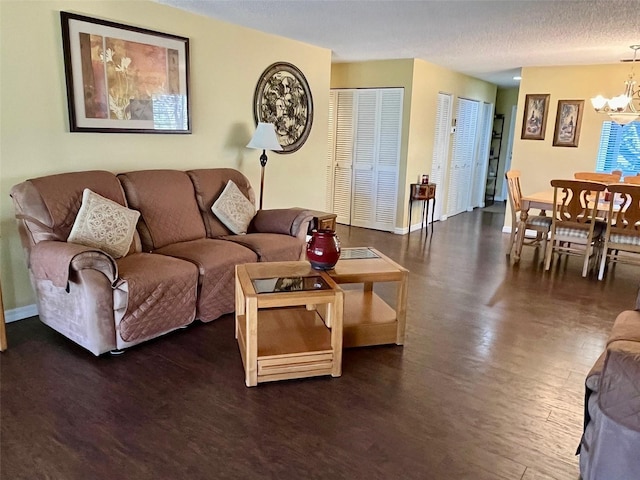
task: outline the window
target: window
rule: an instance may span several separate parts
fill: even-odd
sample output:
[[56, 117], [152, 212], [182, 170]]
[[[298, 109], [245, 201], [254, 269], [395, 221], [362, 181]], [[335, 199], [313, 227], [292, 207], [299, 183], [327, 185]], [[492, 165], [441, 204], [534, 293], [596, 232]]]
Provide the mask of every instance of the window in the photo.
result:
[[611, 121], [605, 121], [603, 124], [596, 168], [597, 172], [610, 172], [613, 170], [622, 170], [623, 176], [640, 174], [640, 121], [636, 121], [623, 126]]

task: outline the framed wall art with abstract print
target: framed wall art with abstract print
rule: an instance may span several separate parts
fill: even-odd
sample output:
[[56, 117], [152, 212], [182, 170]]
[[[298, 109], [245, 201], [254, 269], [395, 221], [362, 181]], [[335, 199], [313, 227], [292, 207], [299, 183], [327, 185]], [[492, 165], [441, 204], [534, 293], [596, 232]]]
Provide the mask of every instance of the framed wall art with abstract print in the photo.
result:
[[577, 147], [579, 139], [584, 103], [584, 100], [559, 100], [556, 117], [556, 122], [553, 140], [553, 146], [572, 147]]
[[546, 127], [549, 98], [550, 94], [527, 94], [525, 98], [524, 114], [523, 119], [521, 139], [544, 140]]
[[70, 128], [72, 132], [141, 133], [191, 133], [189, 86], [189, 39], [182, 37], [65, 12], [61, 12], [61, 18]]
[[311, 92], [307, 80], [301, 71], [294, 65], [284, 62], [278, 62], [269, 66], [261, 75], [254, 94], [254, 114], [256, 122], [274, 123], [278, 140], [283, 149], [280, 153], [291, 153], [300, 149], [307, 139], [310, 133], [313, 120], [313, 102]]

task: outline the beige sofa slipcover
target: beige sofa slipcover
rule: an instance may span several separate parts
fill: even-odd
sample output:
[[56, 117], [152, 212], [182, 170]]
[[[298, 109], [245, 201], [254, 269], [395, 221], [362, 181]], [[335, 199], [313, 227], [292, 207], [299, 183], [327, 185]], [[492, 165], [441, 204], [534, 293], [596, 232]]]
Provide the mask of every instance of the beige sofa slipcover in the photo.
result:
[[[14, 186], [11, 191], [30, 278], [35, 292], [40, 320], [96, 355], [129, 347], [187, 325], [196, 319], [208, 322], [234, 310], [234, 290], [233, 277], [236, 264], [259, 261], [297, 260], [303, 258], [306, 232], [312, 213], [301, 209], [262, 210], [257, 213], [246, 235], [234, 235], [212, 215], [210, 208], [231, 178], [252, 203], [255, 197], [248, 180], [238, 171], [231, 169], [205, 169], [187, 172], [175, 170], [146, 170], [115, 175], [105, 171], [74, 172], [31, 179]], [[136, 234], [127, 255], [117, 260], [99, 249], [66, 242], [82, 202], [84, 188], [141, 213]]]

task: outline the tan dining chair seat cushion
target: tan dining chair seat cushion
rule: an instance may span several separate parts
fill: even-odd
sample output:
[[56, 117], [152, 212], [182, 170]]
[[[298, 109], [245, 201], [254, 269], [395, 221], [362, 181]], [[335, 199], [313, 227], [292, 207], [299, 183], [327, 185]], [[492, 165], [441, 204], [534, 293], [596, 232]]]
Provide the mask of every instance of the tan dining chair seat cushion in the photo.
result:
[[[583, 239], [587, 239], [589, 234], [589, 230], [587, 229], [564, 227], [558, 227], [556, 230], [556, 237], [568, 238]], [[597, 221], [594, 227], [593, 238], [596, 239], [602, 235], [607, 226], [601, 222]]]
[[82, 203], [67, 240], [69, 242], [100, 249], [117, 259], [126, 255], [129, 250], [136, 231], [136, 226], [140, 213], [125, 207], [94, 192], [87, 188], [83, 190]]
[[610, 234], [609, 242], [617, 244], [622, 244], [629, 245], [640, 246], [640, 236], [638, 235]]
[[527, 226], [534, 226], [550, 228], [552, 223], [552, 221], [551, 217], [539, 216], [531, 216], [527, 218]]

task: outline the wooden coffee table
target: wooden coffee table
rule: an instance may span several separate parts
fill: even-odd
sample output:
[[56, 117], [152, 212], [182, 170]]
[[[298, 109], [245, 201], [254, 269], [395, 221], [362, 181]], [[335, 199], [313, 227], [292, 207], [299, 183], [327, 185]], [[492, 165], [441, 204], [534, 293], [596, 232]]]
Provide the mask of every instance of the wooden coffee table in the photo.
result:
[[263, 382], [326, 375], [337, 377], [341, 376], [343, 306], [344, 296], [343, 291], [327, 273], [313, 270], [307, 261], [253, 263], [236, 266], [236, 295], [235, 332], [245, 369], [245, 382], [248, 387]]
[[[373, 248], [367, 247], [342, 249], [340, 259], [333, 270], [326, 271], [337, 284], [363, 284], [362, 289], [345, 289], [343, 333], [343, 347], [353, 347], [396, 343], [401, 346], [404, 342], [406, 318], [406, 308], [408, 285], [408, 270]], [[389, 305], [373, 291], [373, 284], [380, 282], [393, 282], [397, 283], [395, 308]]]

